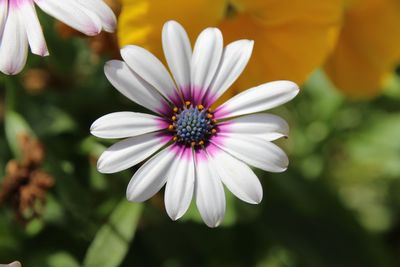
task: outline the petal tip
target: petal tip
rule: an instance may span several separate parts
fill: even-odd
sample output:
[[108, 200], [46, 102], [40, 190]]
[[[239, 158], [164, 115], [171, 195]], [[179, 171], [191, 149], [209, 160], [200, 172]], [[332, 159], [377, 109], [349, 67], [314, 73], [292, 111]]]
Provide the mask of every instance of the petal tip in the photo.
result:
[[126, 199], [130, 202], [138, 202], [134, 200], [136, 199], [135, 198], [134, 195], [132, 191], [131, 185], [131, 181], [130, 181], [127, 187], [126, 192]]
[[166, 28], [168, 27], [181, 26], [181, 24], [174, 20], [170, 20], [166, 22], [165, 22], [163, 27]]
[[300, 88], [297, 83], [296, 83], [292, 81], [287, 81], [290, 85], [291, 89], [296, 92], [296, 95], [300, 90]]
[[116, 31], [117, 27], [117, 19], [115, 15], [114, 16], [114, 12], [112, 18], [110, 18], [107, 22], [107, 27], [103, 27], [106, 32], [112, 33]]
[[116, 30], [116, 26], [114, 26], [110, 27], [104, 28], [104, 31], [108, 33], [114, 33]]
[[96, 123], [98, 121], [95, 121], [95, 122], [94, 121], [92, 125], [91, 125], [89, 130], [90, 132], [93, 136], [97, 136], [96, 133], [97, 123]]
[[252, 51], [253, 47], [254, 49], [255, 41], [253, 40], [249, 40], [250, 44], [249, 45]]
[[263, 198], [263, 192], [261, 191], [254, 199], [253, 201], [255, 202], [251, 204], [255, 204], [256, 205], [261, 203]]
[[76, 28], [76, 29], [86, 35], [92, 37], [97, 35], [101, 33], [102, 29], [102, 26], [100, 25], [87, 25], [82, 27]]
[[175, 213], [169, 212], [167, 210], [168, 215], [172, 221], [177, 221], [182, 215], [177, 214], [179, 213]]
[[210, 228], [216, 228], [220, 225], [222, 221], [220, 220], [218, 220], [218, 221], [210, 223], [206, 223], [206, 225]]
[[250, 39], [245, 39], [245, 40], [250, 47], [253, 47], [255, 43], [255, 41]]
[[103, 69], [107, 77], [107, 74], [109, 71], [119, 69], [117, 68], [122, 68], [123, 62], [124, 61], [118, 60], [111, 60], [107, 61], [104, 65]]
[[97, 166], [96, 167], [99, 172], [105, 174], [107, 174], [112, 173], [106, 168], [104, 160], [104, 152], [99, 158], [97, 162]]
[[15, 261], [7, 265], [4, 266], [13, 267], [21, 267], [21, 263], [19, 261]]
[[40, 46], [31, 48], [31, 52], [36, 55], [43, 57], [49, 56], [50, 55], [47, 47], [46, 43], [42, 43]]
[[126, 195], [126, 199], [130, 202], [136, 202], [129, 192], [127, 190]]
[[4, 73], [6, 75], [15, 75], [19, 74], [22, 70], [24, 68], [16, 68], [12, 66], [5, 66], [7, 67], [3, 68], [0, 69], [2, 73]]
[[[186, 209], [182, 209], [175, 207], [171, 207], [171, 206], [166, 204], [166, 211], [168, 215], [172, 221], [176, 221], [182, 217], [186, 212], [187, 208]], [[165, 200], [165, 203], [167, 203], [167, 200]]]
[[144, 202], [140, 200], [135, 198], [135, 197], [131, 195], [130, 196], [127, 192], [126, 197], [129, 202], [135, 203], [139, 203]]
[[43, 57], [46, 57], [50, 55], [47, 49], [42, 49], [44, 50], [36, 51], [32, 51], [33, 54]]
[[249, 204], [253, 205], [257, 205], [261, 203], [263, 198], [263, 192], [261, 191], [262, 192], [257, 192], [255, 193], [251, 196], [246, 196], [248, 197], [241, 199], [244, 201]]
[[286, 165], [285, 163], [285, 166], [282, 166], [281, 170], [278, 171], [280, 172], [284, 172], [288, 169], [289, 165], [288, 161]]

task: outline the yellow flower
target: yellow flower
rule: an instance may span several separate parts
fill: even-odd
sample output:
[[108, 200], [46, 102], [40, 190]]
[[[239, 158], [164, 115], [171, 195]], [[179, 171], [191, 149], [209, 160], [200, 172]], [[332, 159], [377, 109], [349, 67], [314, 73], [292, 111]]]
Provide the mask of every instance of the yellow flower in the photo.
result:
[[221, 0], [122, 0], [122, 11], [119, 21], [119, 37], [120, 45], [135, 44], [146, 47], [158, 56], [162, 55], [160, 31], [164, 22], [171, 19], [179, 21], [187, 29], [192, 40], [199, 33], [202, 28], [209, 26], [218, 26], [223, 32], [226, 43], [239, 38], [251, 39], [255, 40], [254, 54], [244, 74], [232, 89], [228, 91], [228, 96], [267, 80], [288, 79], [301, 84], [315, 68], [322, 65], [328, 55], [332, 50], [336, 41], [341, 23], [342, 9], [342, 0], [292, 0], [288, 1], [278, 0], [236, 0], [232, 2]]
[[247, 86], [257, 85], [263, 80], [270, 80], [289, 79], [301, 84], [315, 68], [321, 66], [333, 48], [341, 25], [342, 5], [342, 0], [293, 0], [289, 1], [277, 0], [265, 0], [255, 1], [235, 0], [235, 6], [238, 11], [237, 15], [223, 21], [220, 26], [224, 34], [225, 39], [229, 41], [239, 38], [246, 38], [255, 40], [255, 45], [252, 60], [247, 67], [246, 72], [238, 82], [238, 89], [243, 91]]
[[213, 0], [122, 0], [122, 6], [121, 13], [119, 17], [119, 27], [118, 32], [119, 42], [121, 47], [131, 44], [139, 45], [149, 50], [158, 57], [163, 57], [161, 43], [161, 29], [165, 22], [169, 20], [174, 20], [178, 21], [187, 29], [192, 41], [199, 33], [203, 29], [208, 26], [217, 25], [223, 19], [225, 11], [225, 1]]
[[349, 96], [356, 98], [363, 98], [377, 95], [380, 91], [386, 78], [392, 73], [393, 69], [400, 58], [400, 0], [353, 0], [349, 5], [344, 20], [344, 24], [336, 47], [325, 66], [326, 71], [336, 86]]

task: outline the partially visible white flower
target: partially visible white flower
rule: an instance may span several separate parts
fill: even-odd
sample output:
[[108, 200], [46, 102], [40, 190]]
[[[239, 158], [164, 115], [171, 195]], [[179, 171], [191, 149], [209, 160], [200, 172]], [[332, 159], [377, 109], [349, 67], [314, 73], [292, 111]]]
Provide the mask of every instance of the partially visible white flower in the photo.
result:
[[0, 264], [0, 267], [21, 267], [21, 263], [17, 261], [15, 261], [9, 264]]
[[110, 8], [101, 0], [0, 0], [0, 71], [9, 75], [14, 75], [19, 73], [25, 66], [29, 44], [32, 53], [42, 56], [47, 56], [49, 54], [41, 26], [36, 13], [35, 3], [45, 12], [73, 28], [87, 35], [92, 36], [98, 34], [103, 30], [111, 32], [115, 30], [116, 24], [116, 17]]
[[194, 47], [193, 53], [187, 34], [180, 24], [174, 21], [169, 21], [164, 25], [162, 36], [164, 53], [174, 81], [168, 71], [156, 57], [144, 49], [137, 46], [127, 46], [120, 51], [124, 61], [115, 60], [107, 62], [104, 73], [116, 89], [133, 101], [152, 111], [155, 115], [131, 112], [117, 112], [106, 115], [95, 121], [91, 127], [91, 134], [103, 138], [126, 138], [107, 149], [99, 158], [97, 168], [101, 173], [113, 173], [127, 169], [151, 157], [148, 161], [143, 164], [133, 176], [127, 188], [127, 197], [130, 201], [141, 202], [150, 198], [166, 184], [165, 193], [165, 204], [168, 215], [174, 220], [178, 219], [186, 212], [194, 194], [197, 207], [205, 223], [210, 227], [217, 227], [223, 219], [225, 211], [225, 197], [223, 184], [240, 199], [248, 203], [257, 204], [262, 200], [263, 191], [259, 181], [249, 165], [271, 172], [284, 172], [288, 165], [288, 159], [284, 151], [271, 142], [288, 134], [289, 128], [286, 122], [278, 116], [259, 112], [276, 107], [294, 98], [299, 92], [298, 85], [289, 81], [277, 81], [264, 84], [247, 90], [235, 96], [214, 110], [210, 109], [211, 105], [230, 87], [243, 71], [249, 60], [253, 49], [253, 40], [238, 40], [223, 48], [223, 39], [220, 31], [215, 28], [207, 28], [199, 36]]

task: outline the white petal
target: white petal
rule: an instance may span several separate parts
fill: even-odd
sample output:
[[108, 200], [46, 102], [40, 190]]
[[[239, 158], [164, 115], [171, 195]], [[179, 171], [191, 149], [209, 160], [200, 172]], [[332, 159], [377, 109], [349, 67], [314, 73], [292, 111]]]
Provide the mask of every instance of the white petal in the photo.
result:
[[299, 87], [294, 83], [290, 81], [273, 81], [247, 90], [235, 96], [216, 109], [215, 116], [219, 119], [238, 116], [253, 113], [261, 112], [276, 107], [293, 99], [299, 93]]
[[26, 63], [27, 56], [28, 50], [28, 42], [26, 33], [21, 14], [19, 8], [16, 6], [10, 6], [8, 10], [8, 14], [3, 33], [2, 37], [0, 41], [0, 71], [4, 73], [9, 75], [13, 75], [17, 74], [21, 72]]
[[115, 88], [121, 93], [134, 102], [150, 110], [160, 114], [164, 114], [170, 109], [167, 103], [164, 99], [152, 86], [147, 83], [135, 73], [131, 70], [125, 62], [117, 60], [111, 60], [106, 63], [104, 67], [105, 74], [108, 79]]
[[189, 99], [190, 95], [190, 65], [192, 55], [192, 51], [189, 39], [187, 33], [181, 25], [175, 21], [169, 21], [164, 24], [162, 35], [162, 41], [165, 58], [177, 84], [185, 97], [185, 99]]
[[165, 148], [142, 165], [132, 178], [129, 183], [126, 194], [128, 200], [135, 202], [141, 202], [145, 201], [150, 198], [160, 190], [164, 185], [167, 179], [167, 174], [175, 157], [176, 157], [176, 153], [169, 148]]
[[222, 183], [215, 170], [209, 162], [208, 157], [204, 151], [201, 150], [196, 152], [195, 163], [195, 183], [196, 205], [204, 222], [210, 227], [217, 227], [222, 222], [224, 217], [226, 204], [225, 199], [225, 195]]
[[191, 64], [192, 93], [193, 97], [198, 102], [202, 99], [207, 90], [211, 83], [215, 75], [221, 59], [223, 48], [223, 38], [221, 33], [219, 29], [215, 28], [208, 28], [202, 31], [196, 41], [193, 53]]
[[7, 17], [8, 9], [8, 0], [0, 0], [0, 39], [1, 41], [1, 37], [2, 33], [5, 23]]
[[21, 267], [21, 263], [17, 261], [16, 261], [12, 262], [13, 263], [2, 265], [4, 264], [0, 264], [0, 267]]
[[29, 1], [24, 1], [20, 6], [20, 10], [23, 20], [27, 35], [29, 44], [31, 48], [31, 52], [38, 55], [43, 56], [48, 56], [49, 54], [46, 43], [43, 33], [42, 28], [38, 19], [34, 4], [33, 2]]
[[98, 17], [95, 13], [85, 8], [75, 0], [64, 1], [56, 0], [34, 0], [37, 5], [45, 12], [56, 18], [64, 23], [77, 30], [87, 35], [91, 36], [96, 35], [100, 33], [102, 28], [102, 23]]
[[263, 170], [271, 172], [282, 172], [286, 170], [288, 166], [288, 158], [284, 151], [276, 145], [261, 138], [254, 136], [249, 137], [245, 135], [237, 134], [225, 134], [221, 133], [217, 137], [212, 139], [211, 142], [232, 155], [250, 165]]
[[92, 135], [102, 138], [122, 138], [131, 137], [160, 130], [165, 127], [164, 126], [168, 127], [168, 124], [164, 124], [162, 118], [148, 114], [131, 112], [117, 112], [115, 113], [111, 113], [101, 117], [95, 121], [92, 125], [90, 129]]
[[155, 56], [145, 49], [138, 46], [133, 45], [129, 45], [121, 49], [121, 56], [131, 69], [147, 82], [159, 91], [163, 95], [177, 105], [179, 102], [179, 95], [176, 89], [173, 81], [170, 75], [167, 70], [164, 66]]
[[254, 41], [248, 40], [239, 40], [229, 44], [224, 50], [219, 68], [207, 94], [207, 99], [209, 103], [205, 103], [206, 105], [210, 105], [218, 99], [237, 79], [241, 74], [246, 66], [251, 56], [253, 48]]
[[167, 138], [159, 136], [159, 133], [149, 133], [143, 135], [132, 137], [119, 142], [113, 145], [106, 150], [102, 154], [98, 160], [97, 165], [97, 169], [102, 173], [113, 173], [121, 171], [129, 168], [139, 163], [147, 158], [158, 150], [166, 144], [169, 140]]
[[115, 14], [113, 12], [109, 6], [102, 0], [86, 0], [78, 2], [88, 9], [92, 11], [98, 16], [102, 23], [103, 29], [108, 32], [114, 32], [116, 27], [117, 21]]
[[212, 163], [217, 171], [219, 176], [228, 189], [236, 196], [243, 201], [247, 202], [251, 204], [257, 204], [261, 202], [263, 196], [263, 192], [261, 184], [257, 177], [248, 165], [228, 154], [211, 143], [207, 150], [212, 159]]
[[278, 116], [270, 114], [262, 113], [252, 114], [228, 120], [218, 124], [218, 127], [221, 132], [228, 133], [236, 133], [244, 135], [253, 136], [257, 136], [266, 140], [267, 141], [273, 141], [279, 138], [283, 137], [287, 137], [289, 133], [289, 127], [286, 121]]
[[189, 207], [192, 199], [194, 187], [195, 175], [194, 161], [192, 152], [192, 148], [184, 148], [180, 150], [180, 155], [175, 160], [169, 172], [165, 192], [165, 204], [166, 210], [168, 214], [172, 220], [176, 220], [183, 216]]

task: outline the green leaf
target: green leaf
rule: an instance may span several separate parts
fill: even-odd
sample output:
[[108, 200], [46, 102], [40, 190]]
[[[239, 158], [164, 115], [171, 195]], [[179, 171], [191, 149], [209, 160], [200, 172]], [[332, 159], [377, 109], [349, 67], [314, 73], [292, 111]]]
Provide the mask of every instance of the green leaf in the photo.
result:
[[97, 233], [93, 241], [89, 247], [85, 257], [83, 267], [116, 267], [120, 265], [126, 254], [129, 248], [129, 246], [134, 236], [141, 213], [142, 209], [142, 204], [133, 204], [124, 199], [117, 206], [111, 215], [109, 221], [103, 225]]
[[344, 203], [353, 209], [357, 211], [357, 216], [365, 227], [374, 232], [383, 232], [388, 231], [396, 219], [397, 210], [389, 204], [398, 202], [390, 199], [390, 191], [396, 192], [395, 185], [400, 175], [400, 143], [396, 141], [400, 133], [400, 114], [396, 113], [390, 114], [385, 112], [379, 113], [369, 114], [365, 127], [349, 136], [347, 140], [343, 143], [343, 156], [337, 159], [336, 168], [331, 173], [333, 176], [333, 181], [335, 185], [341, 193], [340, 195]]
[[48, 257], [47, 262], [48, 266], [53, 267], [78, 267], [80, 266], [76, 259], [69, 254], [65, 252], [57, 252]]
[[[76, 128], [76, 124], [74, 120], [70, 115], [59, 108], [54, 106], [49, 105], [45, 105], [36, 109], [36, 114], [35, 112], [36, 117], [35, 124], [33, 125], [36, 132], [39, 136], [54, 136], [65, 133], [69, 132], [73, 132]], [[33, 114], [33, 108], [31, 108]]]
[[80, 146], [80, 150], [84, 153], [94, 157], [98, 157], [103, 153], [106, 148], [106, 147], [98, 142], [96, 138], [90, 136], [90, 137], [85, 138], [81, 143]]
[[26, 121], [25, 120], [21, 115], [13, 111], [9, 110], [5, 115], [5, 127], [6, 137], [9, 145], [16, 158], [20, 158], [21, 156], [20, 146], [18, 141], [18, 137], [22, 134], [27, 134], [31, 136], [34, 135], [33, 132]]

